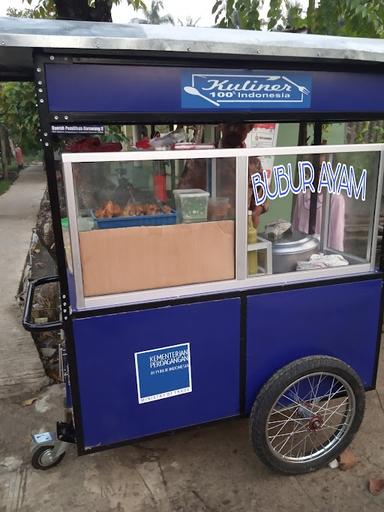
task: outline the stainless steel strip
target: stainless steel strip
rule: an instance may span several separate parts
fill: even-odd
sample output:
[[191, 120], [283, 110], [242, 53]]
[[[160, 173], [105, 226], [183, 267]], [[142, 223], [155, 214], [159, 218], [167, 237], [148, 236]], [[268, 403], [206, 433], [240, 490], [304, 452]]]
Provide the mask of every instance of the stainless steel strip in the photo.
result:
[[235, 249], [236, 259], [235, 263], [236, 267], [236, 278], [239, 280], [243, 280], [247, 278], [247, 261], [248, 257], [247, 242], [247, 226], [248, 202], [247, 198], [248, 194], [248, 157], [236, 157], [236, 238], [236, 245]]
[[224, 54], [238, 56], [242, 55], [267, 56], [282, 58], [309, 58], [313, 61], [324, 59], [331, 59], [369, 62], [384, 62], [384, 40], [376, 39], [260, 31], [238, 30], [198, 27], [183, 27], [155, 25], [96, 23], [80, 21], [29, 19], [5, 17], [0, 19], [0, 37], [4, 47], [21, 47], [25, 52], [31, 49], [44, 47], [53, 51], [57, 48], [101, 50], [130, 50], [166, 52], [173, 52], [208, 54]]
[[372, 246], [371, 247], [370, 264], [371, 271], [375, 269], [375, 264], [377, 243], [378, 231], [380, 216], [383, 191], [383, 185], [384, 163], [384, 151], [381, 151], [380, 156], [379, 173], [377, 186], [375, 207], [374, 220], [372, 234], [372, 244], [368, 239], [368, 245]]
[[75, 281], [76, 299], [78, 309], [79, 308], [83, 308], [85, 303], [84, 298], [83, 284], [82, 269], [80, 251], [77, 218], [76, 199], [74, 187], [72, 165], [68, 162], [63, 162], [63, 171], [66, 197], [67, 207], [67, 211], [69, 222], [69, 228], [71, 249], [73, 269]]
[[191, 297], [202, 296], [211, 294], [254, 289], [267, 288], [273, 285], [283, 285], [304, 282], [308, 283], [327, 279], [351, 276], [364, 275], [371, 270], [369, 263], [341, 267], [308, 271], [293, 272], [288, 274], [282, 274], [264, 275], [239, 281], [235, 280], [205, 283], [193, 285], [188, 285], [164, 289], [156, 289], [103, 296], [86, 297], [84, 308], [79, 307], [79, 310], [91, 308], [98, 308], [154, 302], [164, 300], [170, 300]]
[[75, 163], [87, 162], [116, 161], [120, 162], [127, 161], [168, 160], [216, 158], [225, 157], [260, 156], [264, 156], [322, 154], [326, 151], [328, 153], [346, 153], [383, 151], [384, 144], [352, 144], [354, 145], [302, 146], [296, 146], [272, 148], [249, 148], [193, 150], [183, 150], [153, 151], [121, 152], [81, 153], [63, 153], [62, 158], [64, 162], [71, 162]]

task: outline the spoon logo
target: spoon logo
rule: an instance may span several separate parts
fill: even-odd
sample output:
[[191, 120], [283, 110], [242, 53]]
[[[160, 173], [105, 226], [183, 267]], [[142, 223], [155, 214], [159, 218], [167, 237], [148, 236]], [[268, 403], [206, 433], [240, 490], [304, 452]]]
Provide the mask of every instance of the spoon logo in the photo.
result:
[[287, 73], [283, 72], [274, 74], [260, 74], [256, 73], [238, 74], [219, 73], [215, 74], [184, 72], [182, 78], [182, 109], [197, 109], [218, 108], [228, 110], [252, 109], [256, 108], [261, 109], [300, 109], [311, 108], [311, 94], [312, 82], [309, 74], [299, 73]]

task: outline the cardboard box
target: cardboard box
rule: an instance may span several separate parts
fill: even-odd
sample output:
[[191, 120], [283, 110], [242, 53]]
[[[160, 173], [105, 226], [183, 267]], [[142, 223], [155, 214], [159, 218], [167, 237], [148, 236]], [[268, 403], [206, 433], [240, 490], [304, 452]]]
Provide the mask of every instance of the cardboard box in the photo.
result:
[[234, 221], [225, 220], [212, 222], [163, 226], [134, 227], [92, 231], [79, 233], [80, 248], [83, 276], [84, 293], [85, 297], [167, 287], [181, 285], [233, 279], [235, 275], [235, 230]]

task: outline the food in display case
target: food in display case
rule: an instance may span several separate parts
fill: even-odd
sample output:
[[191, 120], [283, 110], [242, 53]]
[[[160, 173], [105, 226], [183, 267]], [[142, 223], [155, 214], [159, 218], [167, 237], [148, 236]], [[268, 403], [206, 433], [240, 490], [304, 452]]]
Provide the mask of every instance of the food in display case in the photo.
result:
[[[76, 164], [73, 168], [76, 214], [79, 244], [81, 275], [84, 297], [91, 297], [235, 279], [235, 219], [229, 212], [234, 203], [235, 180], [230, 180], [230, 185], [223, 186], [220, 165], [217, 179], [210, 179], [211, 174], [216, 172], [216, 167], [210, 159], [198, 159], [207, 176], [206, 186], [182, 188], [179, 179], [186, 162], [183, 158], [173, 161], [152, 159], [139, 161], [88, 162]], [[159, 170], [169, 166], [170, 173], [165, 176], [165, 200], [159, 199], [153, 178]], [[84, 216], [93, 221], [89, 229], [79, 229]], [[212, 194], [209, 218], [208, 216], [208, 202]], [[212, 181], [216, 186], [212, 190]]]
[[143, 225], [167, 225], [176, 223], [176, 213], [171, 207], [165, 204], [155, 203], [129, 203], [123, 208], [109, 199], [102, 208], [97, 209], [94, 213], [95, 220], [97, 227], [102, 229], [116, 227], [140, 226]]
[[214, 198], [210, 198], [208, 202], [208, 220], [223, 220], [228, 218], [229, 212], [231, 208], [230, 201], [228, 197], [218, 197]]

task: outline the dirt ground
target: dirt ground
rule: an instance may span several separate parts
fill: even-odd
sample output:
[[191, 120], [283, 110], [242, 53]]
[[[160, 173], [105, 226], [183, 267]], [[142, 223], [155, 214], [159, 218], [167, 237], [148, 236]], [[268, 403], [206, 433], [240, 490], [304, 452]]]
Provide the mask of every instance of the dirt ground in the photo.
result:
[[[384, 492], [374, 498], [367, 489], [368, 479], [384, 477], [384, 352], [382, 352], [377, 390], [367, 393], [367, 406], [364, 421], [351, 446], [358, 463], [348, 471], [326, 468], [314, 473], [297, 477], [277, 474], [266, 468], [254, 454], [249, 438], [247, 419], [236, 419], [221, 423], [169, 434], [138, 442], [131, 445], [78, 458], [74, 445], [69, 445], [64, 459], [58, 466], [46, 471], [34, 470], [31, 465], [31, 434], [55, 429], [56, 420], [63, 420], [64, 391], [62, 385], [57, 384], [47, 387], [37, 394], [31, 391], [0, 400], [0, 512], [227, 512], [298, 512], [345, 512], [384, 511]], [[4, 308], [0, 322], [3, 337], [11, 343], [14, 352], [15, 339], [5, 333]], [[48, 263], [40, 259], [42, 275], [47, 275]], [[24, 354], [26, 345], [20, 342], [17, 354]], [[51, 345], [48, 340], [44, 349], [49, 352]], [[10, 290], [16, 289], [16, 284], [11, 282]], [[12, 366], [12, 375], [19, 375]], [[15, 295], [10, 293], [9, 304]]]
[[128, 446], [81, 457], [76, 456], [75, 446], [69, 446], [65, 458], [58, 466], [47, 471], [34, 470], [30, 464], [30, 433], [53, 429], [56, 420], [63, 417], [63, 385], [52, 385], [41, 393], [32, 405], [23, 405], [23, 398], [1, 401], [0, 458], [0, 512], [47, 512], [78, 511], [87, 512], [180, 512], [307, 511], [382, 511], [384, 507], [384, 493], [375, 497], [368, 492], [367, 483], [369, 478], [384, 478], [384, 389], [381, 369], [378, 384], [378, 390], [367, 393], [367, 408], [364, 422], [351, 447], [359, 463], [347, 472], [327, 467], [317, 472], [302, 476], [284, 476], [271, 472], [256, 458], [249, 441], [247, 419], [240, 419], [161, 436], [157, 438], [141, 441]]

